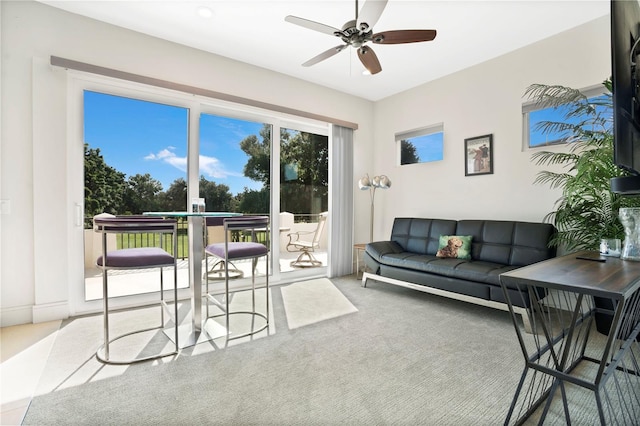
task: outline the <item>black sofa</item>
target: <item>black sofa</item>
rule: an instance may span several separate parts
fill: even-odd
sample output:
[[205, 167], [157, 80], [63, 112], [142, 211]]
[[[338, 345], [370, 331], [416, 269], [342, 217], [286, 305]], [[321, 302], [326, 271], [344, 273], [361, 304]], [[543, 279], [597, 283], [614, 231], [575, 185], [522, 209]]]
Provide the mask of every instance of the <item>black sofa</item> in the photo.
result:
[[[456, 220], [413, 218], [395, 218], [390, 240], [373, 242], [366, 245], [364, 256], [366, 270], [361, 280], [364, 287], [370, 279], [407, 287], [426, 292], [454, 298], [504, 310], [508, 309], [499, 278], [501, 273], [551, 258], [555, 256], [555, 250], [547, 245], [556, 230], [552, 224], [511, 221], [487, 220]], [[470, 259], [437, 257], [441, 236], [471, 236]], [[516, 313], [521, 313], [525, 330], [531, 332], [530, 302], [528, 297], [513, 289], [508, 291]]]

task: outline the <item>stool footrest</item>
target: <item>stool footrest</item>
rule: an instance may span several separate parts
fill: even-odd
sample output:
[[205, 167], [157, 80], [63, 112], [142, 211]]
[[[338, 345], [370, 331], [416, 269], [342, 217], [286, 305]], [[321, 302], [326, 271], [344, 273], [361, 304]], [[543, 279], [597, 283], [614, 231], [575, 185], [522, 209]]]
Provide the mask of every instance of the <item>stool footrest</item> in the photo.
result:
[[[96, 352], [96, 358], [103, 363], [113, 365], [127, 365], [161, 358], [178, 354], [179, 350], [177, 349], [159, 354], [155, 354], [150, 356], [140, 358], [120, 360], [109, 357], [109, 360], [103, 355], [105, 344], [102, 344]], [[162, 330], [166, 327], [162, 326], [147, 328], [148, 329], [137, 330], [122, 334], [109, 340], [109, 345], [116, 341], [125, 337], [155, 330]]]
[[[251, 311], [232, 311], [234, 312], [229, 312], [228, 316], [241, 314], [244, 315], [251, 315], [255, 317], [259, 317], [265, 320], [265, 324], [258, 328], [254, 330], [252, 329], [251, 331], [236, 335], [227, 334], [227, 340], [232, 340], [237, 339], [255, 334], [260, 332], [264, 330], [269, 326], [269, 322], [267, 316], [263, 313]], [[208, 317], [207, 319], [227, 316], [223, 313], [221, 314], [213, 315]]]

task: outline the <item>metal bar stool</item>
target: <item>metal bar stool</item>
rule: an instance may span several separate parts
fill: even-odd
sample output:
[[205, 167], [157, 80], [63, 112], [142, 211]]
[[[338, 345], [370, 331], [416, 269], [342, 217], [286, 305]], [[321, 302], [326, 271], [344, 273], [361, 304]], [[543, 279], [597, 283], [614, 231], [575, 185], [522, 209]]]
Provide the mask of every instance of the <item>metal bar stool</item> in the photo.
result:
[[[207, 289], [208, 291], [208, 280], [221, 280], [225, 279], [226, 270], [225, 265], [225, 260], [216, 257], [217, 259], [210, 268], [209, 265], [209, 259], [210, 255], [205, 250], [205, 272], [203, 277], [206, 281]], [[205, 219], [205, 228], [204, 235], [205, 247], [209, 245], [210, 235], [210, 228], [224, 228], [224, 217], [214, 216], [207, 216]], [[230, 279], [241, 278], [243, 277], [243, 272], [231, 263], [228, 271]], [[225, 241], [222, 237], [218, 242]]]
[[[207, 300], [207, 319], [225, 315], [227, 340], [236, 339], [257, 333], [269, 327], [269, 266], [268, 231], [264, 244], [256, 242], [256, 234], [268, 228], [269, 220], [268, 216], [244, 216], [240, 217], [224, 218], [223, 223], [225, 235], [224, 243], [208, 244], [204, 251], [208, 254], [224, 261], [225, 281], [225, 299], [224, 303], [219, 302], [209, 291], [208, 280], [204, 296]], [[238, 310], [230, 311], [230, 291], [229, 286], [231, 261], [243, 260], [244, 259], [251, 259], [252, 285], [252, 310]], [[266, 261], [265, 285], [266, 297], [266, 309], [264, 313], [256, 311], [255, 288], [255, 276], [258, 259], [264, 256]], [[230, 336], [230, 315], [246, 314], [265, 319], [265, 325], [255, 329], [252, 324], [251, 331]], [[229, 241], [231, 231], [249, 231], [252, 241]], [[208, 311], [209, 301], [221, 309], [224, 313], [209, 316]]]
[[[164, 357], [177, 354], [179, 350], [178, 339], [178, 320], [177, 291], [178, 287], [177, 272], [177, 224], [175, 219], [164, 219], [134, 216], [119, 216], [104, 218], [98, 217], [94, 218], [94, 226], [97, 232], [102, 232], [102, 255], [98, 257], [97, 264], [102, 270], [103, 281], [104, 343], [96, 352], [97, 360], [107, 364], [130, 364]], [[160, 268], [160, 300], [158, 304], [161, 308], [160, 319], [160, 325], [133, 331], [110, 338], [109, 321], [109, 295], [108, 270], [144, 269]], [[164, 328], [165, 320], [165, 310], [174, 324], [174, 338], [175, 346], [173, 350], [153, 355], [130, 359], [112, 359], [110, 351], [110, 344], [119, 339], [135, 334]], [[158, 241], [160, 247], [139, 247], [108, 250], [107, 245], [107, 238], [108, 234], [148, 234], [154, 244]], [[173, 312], [165, 301], [164, 296], [163, 267], [173, 267], [174, 272], [173, 301]], [[166, 251], [164, 247], [164, 240], [170, 236], [173, 255]]]

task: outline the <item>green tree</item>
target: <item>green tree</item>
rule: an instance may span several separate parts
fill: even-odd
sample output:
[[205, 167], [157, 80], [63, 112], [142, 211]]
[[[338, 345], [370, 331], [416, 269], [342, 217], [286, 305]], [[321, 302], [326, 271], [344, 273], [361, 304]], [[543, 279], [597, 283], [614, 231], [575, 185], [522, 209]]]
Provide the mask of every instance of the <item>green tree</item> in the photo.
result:
[[187, 184], [184, 178], [177, 178], [166, 191], [161, 193], [158, 195], [159, 205], [161, 206], [161, 210], [174, 211], [181, 211], [187, 209]]
[[125, 190], [125, 174], [106, 164], [103, 157], [100, 153], [100, 149], [91, 149], [85, 142], [84, 149], [84, 164], [85, 170], [84, 177], [85, 181], [84, 185], [85, 199], [85, 216], [90, 217], [104, 212], [112, 214], [116, 214], [121, 213], [123, 204], [123, 197]]
[[130, 177], [127, 181], [127, 187], [125, 193], [125, 208], [127, 213], [136, 214], [140, 214], [146, 211], [155, 211], [159, 210], [159, 195], [163, 189], [161, 183], [157, 180], [151, 177], [149, 173], [143, 174], [137, 174]]
[[234, 199], [230, 191], [229, 186], [222, 184], [216, 184], [215, 182], [209, 181], [202, 175], [199, 182], [199, 197], [204, 198], [206, 205], [206, 211], [234, 211]]
[[250, 157], [244, 167], [244, 175], [249, 178], [255, 181], [262, 182], [267, 188], [270, 187], [270, 164], [271, 126], [266, 123], [260, 131], [261, 142], [256, 135], [251, 135], [247, 137], [240, 142], [240, 148]]
[[247, 214], [254, 214], [258, 213], [265, 214], [269, 212], [270, 200], [268, 188], [263, 188], [260, 190], [252, 190], [245, 187], [243, 192], [236, 196], [237, 209], [236, 211]]
[[420, 158], [417, 152], [415, 145], [411, 142], [407, 140], [401, 140], [401, 165], [418, 163], [420, 162]]
[[318, 213], [328, 209], [328, 138], [325, 136], [304, 132], [281, 130], [281, 200], [280, 207], [281, 211], [286, 211], [296, 214]]
[[[280, 210], [298, 214], [318, 213], [328, 209], [328, 137], [310, 133], [281, 129], [280, 162]], [[262, 182], [264, 186], [261, 190], [257, 191], [245, 189], [243, 193], [237, 195], [238, 206], [244, 212], [268, 212], [271, 161], [271, 126], [265, 124], [260, 132], [260, 138], [255, 135], [248, 136], [240, 142], [240, 147], [248, 155], [248, 160], [244, 167], [244, 175], [255, 181]]]

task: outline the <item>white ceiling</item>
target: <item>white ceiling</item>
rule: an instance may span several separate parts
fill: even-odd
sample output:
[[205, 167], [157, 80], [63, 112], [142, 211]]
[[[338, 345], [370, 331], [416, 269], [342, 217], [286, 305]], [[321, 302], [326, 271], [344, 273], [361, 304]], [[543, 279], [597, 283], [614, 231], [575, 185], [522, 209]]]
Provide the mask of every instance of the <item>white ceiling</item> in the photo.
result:
[[[108, 0], [38, 0], [43, 3], [88, 17], [282, 73], [370, 100], [375, 101], [493, 58], [602, 16], [609, 15], [609, 0], [539, 0], [535, 1], [517, 0], [488, 1], [484, 0], [390, 0], [374, 28], [374, 32], [399, 29], [437, 29], [437, 38], [430, 42], [396, 45], [369, 44], [375, 51], [382, 66], [382, 72], [373, 76], [362, 74], [363, 68], [354, 49], [349, 48], [326, 60], [311, 67], [301, 67], [302, 63], [329, 48], [343, 44], [338, 38], [285, 22], [284, 17], [290, 14], [339, 28], [355, 17], [355, 0]], [[197, 11], [202, 5], [214, 12], [211, 18], [200, 17]]]

